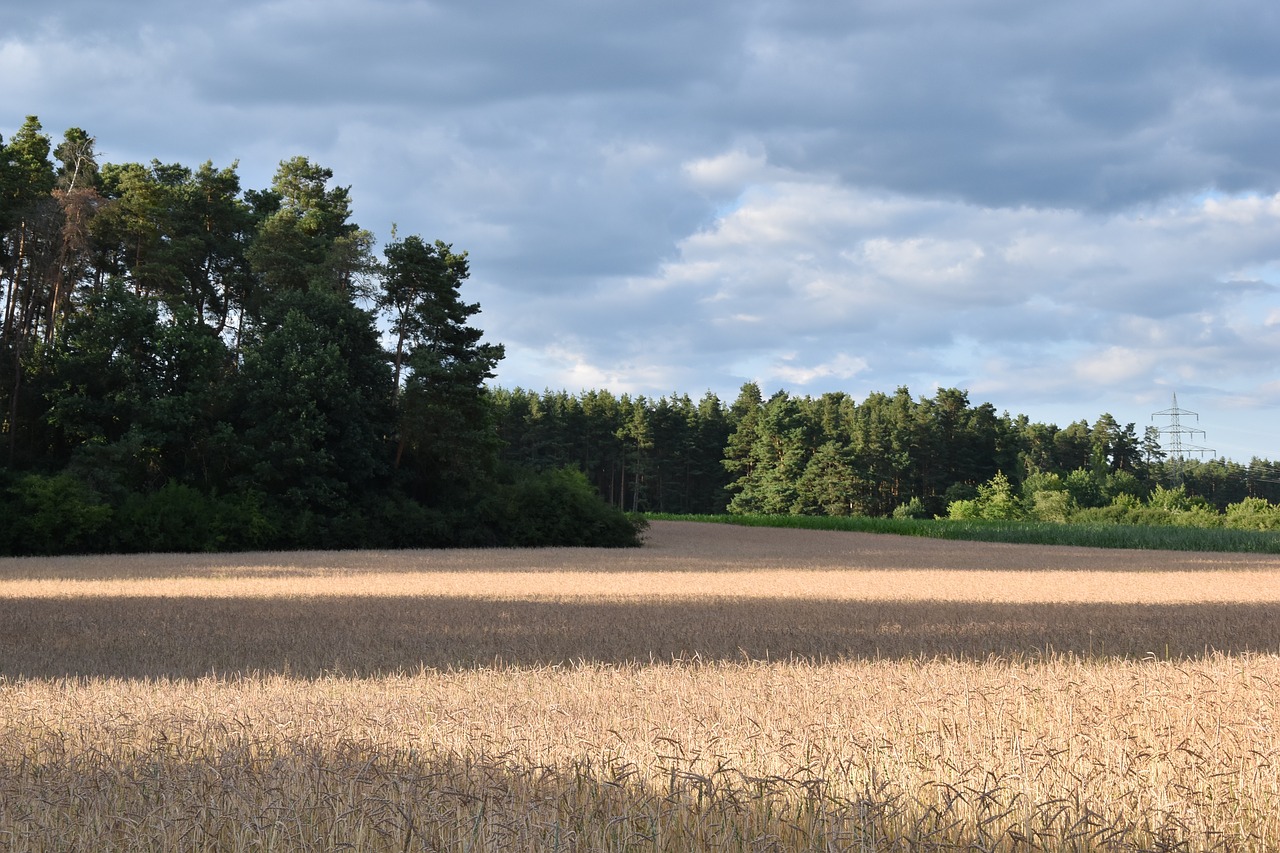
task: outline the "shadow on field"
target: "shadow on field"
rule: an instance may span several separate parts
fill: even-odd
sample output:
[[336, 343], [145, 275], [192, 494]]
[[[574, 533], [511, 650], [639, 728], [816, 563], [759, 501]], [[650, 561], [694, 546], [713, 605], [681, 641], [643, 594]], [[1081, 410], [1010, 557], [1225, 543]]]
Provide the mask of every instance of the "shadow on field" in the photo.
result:
[[0, 675], [12, 677], [100, 676], [129, 678], [188, 677], [242, 672], [365, 675], [405, 670], [547, 665], [566, 662], [643, 663], [695, 658], [707, 661], [945, 657], [972, 659], [1064, 653], [1093, 657], [1197, 658], [1209, 652], [1280, 651], [1280, 607], [1275, 604], [1019, 604], [919, 601], [879, 602], [779, 599], [706, 599], [647, 602], [560, 602], [401, 597], [259, 599], [249, 598], [97, 597], [0, 600]]
[[745, 527], [737, 525], [654, 521], [642, 548], [445, 549], [439, 550], [255, 552], [208, 554], [151, 554], [0, 558], [0, 580], [49, 579], [102, 580], [199, 578], [234, 579], [281, 579], [427, 572], [554, 573], [700, 572], [878, 570], [905, 571], [963, 571], [968, 570], [1129, 572], [1280, 571], [1280, 555], [1109, 549], [943, 540], [870, 533]]

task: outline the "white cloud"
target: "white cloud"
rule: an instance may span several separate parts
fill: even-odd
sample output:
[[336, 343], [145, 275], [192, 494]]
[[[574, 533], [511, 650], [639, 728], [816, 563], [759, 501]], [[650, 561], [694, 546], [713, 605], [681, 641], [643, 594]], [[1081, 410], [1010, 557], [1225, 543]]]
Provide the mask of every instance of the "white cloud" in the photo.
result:
[[784, 384], [795, 384], [807, 387], [817, 381], [834, 380], [838, 383], [851, 379], [866, 370], [868, 366], [866, 359], [859, 357], [852, 357], [845, 353], [838, 353], [834, 358], [826, 362], [806, 366], [796, 363], [798, 356], [794, 354], [781, 355], [773, 365], [770, 379], [777, 380]]
[[926, 289], [945, 296], [947, 286], [972, 282], [980, 273], [980, 266], [986, 254], [982, 247], [972, 240], [943, 240], [926, 237], [912, 237], [904, 239], [873, 237], [861, 243], [861, 264], [881, 277], [911, 289]]
[[737, 147], [720, 154], [688, 161], [683, 164], [683, 169], [695, 187], [701, 190], [713, 193], [739, 193], [750, 184], [767, 178], [770, 172], [762, 146], [757, 143], [747, 148]]
[[1078, 380], [1106, 387], [1148, 374], [1156, 358], [1152, 353], [1122, 346], [1111, 346], [1095, 354], [1089, 354], [1079, 358], [1073, 366], [1072, 371]]

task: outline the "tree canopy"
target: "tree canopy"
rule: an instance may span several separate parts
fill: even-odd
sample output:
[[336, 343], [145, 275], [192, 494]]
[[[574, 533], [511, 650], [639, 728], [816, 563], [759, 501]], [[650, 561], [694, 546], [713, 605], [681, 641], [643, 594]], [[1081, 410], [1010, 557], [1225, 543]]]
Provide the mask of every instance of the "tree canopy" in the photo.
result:
[[682, 393], [654, 399], [595, 390], [575, 396], [562, 391], [495, 390], [492, 397], [506, 461], [536, 467], [577, 466], [605, 499], [622, 508], [681, 514], [736, 513], [885, 516], [900, 512], [925, 517], [946, 516], [952, 503], [1008, 492], [1030, 507], [1040, 495], [1046, 517], [1052, 517], [1056, 491], [1068, 496], [1076, 509], [1104, 508], [1122, 494], [1143, 500], [1161, 488], [1182, 488], [1220, 510], [1247, 498], [1280, 501], [1280, 479], [1272, 462], [1258, 458], [1243, 466], [1224, 460], [1175, 464], [1161, 451], [1158, 428], [1120, 422], [1109, 412], [1060, 427], [997, 411], [988, 403], [973, 404], [963, 389], [940, 389], [931, 397], [916, 397], [906, 388], [870, 394], [860, 401], [842, 392], [797, 397], [780, 390], [766, 398], [758, 384], [749, 381], [730, 405], [709, 393], [696, 404]]
[[[56, 147], [31, 116], [10, 141], [0, 140], [0, 492], [0, 553], [124, 550], [535, 544], [637, 544], [638, 525], [597, 497], [583, 478], [502, 465], [488, 382], [504, 351], [469, 322], [480, 308], [461, 297], [469, 272], [466, 253], [416, 235], [391, 240], [378, 258], [372, 234], [354, 223], [350, 188], [335, 184], [333, 172], [301, 156], [283, 160], [269, 189], [242, 190], [236, 164], [99, 163], [93, 136], [72, 127]], [[384, 327], [391, 329], [395, 349], [383, 347]]]

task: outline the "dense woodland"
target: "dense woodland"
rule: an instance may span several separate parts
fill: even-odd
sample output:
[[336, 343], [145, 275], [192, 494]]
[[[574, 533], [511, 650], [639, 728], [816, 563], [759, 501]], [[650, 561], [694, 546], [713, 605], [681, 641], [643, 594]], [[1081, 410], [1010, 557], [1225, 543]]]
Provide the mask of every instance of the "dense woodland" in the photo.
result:
[[[973, 405], [964, 391], [944, 388], [931, 397], [915, 397], [904, 387], [892, 394], [874, 393], [859, 401], [841, 392], [798, 398], [781, 390], [766, 399], [756, 383], [747, 383], [730, 405], [710, 393], [695, 401], [685, 394], [651, 399], [593, 391], [575, 396], [563, 392], [493, 391], [504, 459], [531, 467], [573, 466], [581, 470], [608, 501], [631, 510], [673, 513], [720, 513], [947, 516], [956, 502], [974, 501], [994, 488], [1008, 489], [1032, 518], [1037, 492], [1061, 493], [1058, 501], [1041, 500], [1045, 520], [1065, 520], [1083, 510], [1103, 510], [1180, 493], [1179, 502], [1220, 511], [1247, 498], [1280, 501], [1280, 474], [1270, 461], [1255, 458], [1247, 467], [1225, 460], [1167, 459], [1157, 425], [1120, 424], [1110, 413], [1060, 427], [998, 412], [988, 403]], [[1091, 512], [1080, 519], [1107, 520], [1109, 512]]]
[[351, 221], [350, 188], [333, 185], [331, 171], [299, 156], [281, 163], [270, 189], [242, 189], [235, 165], [99, 164], [93, 137], [73, 127], [56, 146], [33, 116], [0, 148], [0, 553], [51, 553], [67, 551], [522, 544], [635, 544], [637, 524], [598, 498], [576, 471], [529, 472], [501, 465], [486, 385], [504, 351], [467, 323], [479, 310], [461, 297], [469, 259], [443, 242], [395, 235], [376, 257], [374, 236]]
[[71, 128], [56, 145], [32, 116], [0, 149], [0, 553], [267, 548], [636, 543], [640, 523], [623, 512], [978, 515], [1018, 512], [1053, 520], [1145, 506], [1151, 499], [1217, 511], [1247, 498], [1280, 501], [1274, 465], [1165, 460], [1157, 428], [1120, 424], [1109, 414], [1057, 428], [974, 404], [956, 388], [916, 399], [906, 388], [857, 400], [841, 392], [800, 398], [746, 384], [732, 404], [708, 395], [652, 398], [488, 387], [504, 351], [468, 323], [480, 308], [462, 299], [469, 258], [445, 242], [395, 234], [379, 251], [373, 234], [352, 221], [350, 188], [334, 185], [332, 172], [300, 156], [283, 161], [269, 189], [243, 189], [235, 165], [99, 164], [93, 137]]

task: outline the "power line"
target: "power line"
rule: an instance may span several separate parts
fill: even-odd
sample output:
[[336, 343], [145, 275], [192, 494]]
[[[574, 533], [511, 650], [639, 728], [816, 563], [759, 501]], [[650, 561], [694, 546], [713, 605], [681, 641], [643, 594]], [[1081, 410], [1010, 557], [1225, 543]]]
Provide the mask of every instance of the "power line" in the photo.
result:
[[1152, 421], [1157, 417], [1168, 417], [1170, 422], [1167, 426], [1158, 428], [1159, 434], [1170, 436], [1169, 457], [1173, 463], [1176, 480], [1181, 483], [1183, 465], [1186, 453], [1213, 454], [1217, 453], [1213, 449], [1194, 444], [1183, 443], [1183, 436], [1207, 436], [1204, 430], [1182, 425], [1182, 416], [1193, 416], [1198, 423], [1199, 413], [1179, 408], [1175, 392], [1172, 396], [1172, 407], [1152, 414]]

